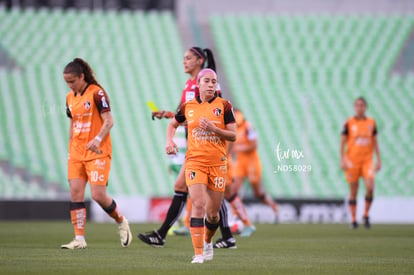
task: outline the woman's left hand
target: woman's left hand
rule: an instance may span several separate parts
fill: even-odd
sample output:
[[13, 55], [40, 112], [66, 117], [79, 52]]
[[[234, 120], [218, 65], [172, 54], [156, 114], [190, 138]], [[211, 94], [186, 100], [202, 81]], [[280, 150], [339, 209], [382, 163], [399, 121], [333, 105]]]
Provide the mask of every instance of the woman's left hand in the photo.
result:
[[216, 127], [211, 121], [204, 117], [201, 117], [199, 120], [200, 129], [201, 127], [204, 130], [212, 132], [215, 132]]
[[103, 153], [101, 152], [103, 151], [98, 149], [100, 144], [100, 142], [96, 139], [95, 138], [93, 139], [87, 144], [86, 149], [96, 153], [98, 154]]

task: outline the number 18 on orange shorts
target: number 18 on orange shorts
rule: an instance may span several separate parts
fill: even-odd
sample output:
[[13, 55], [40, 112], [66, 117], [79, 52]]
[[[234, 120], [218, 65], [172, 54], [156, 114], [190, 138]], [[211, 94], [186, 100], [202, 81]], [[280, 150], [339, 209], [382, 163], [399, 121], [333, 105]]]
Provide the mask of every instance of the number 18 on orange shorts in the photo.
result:
[[194, 184], [205, 184], [210, 189], [214, 191], [221, 192], [225, 192], [227, 173], [227, 166], [225, 165], [220, 166], [204, 167], [192, 167], [187, 165], [185, 170], [186, 176], [186, 183], [188, 187]]

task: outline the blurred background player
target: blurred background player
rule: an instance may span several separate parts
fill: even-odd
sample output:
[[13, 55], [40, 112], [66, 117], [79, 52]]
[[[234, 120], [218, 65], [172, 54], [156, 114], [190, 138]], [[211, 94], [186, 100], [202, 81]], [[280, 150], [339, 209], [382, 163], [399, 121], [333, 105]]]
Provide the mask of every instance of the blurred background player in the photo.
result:
[[[177, 220], [181, 213], [187, 199], [188, 190], [185, 182], [185, 178], [184, 174], [185, 170], [185, 165], [182, 165], [174, 185], [174, 196], [167, 213], [166, 218], [159, 229], [148, 233], [138, 235], [139, 239], [145, 243], [154, 247], [163, 247], [164, 245], [166, 236], [169, 230]], [[210, 49], [202, 49], [198, 47], [192, 47], [185, 52], [183, 63], [185, 73], [189, 74], [190, 76], [186, 83], [181, 97], [180, 106], [184, 103], [189, 101], [199, 96], [199, 91], [197, 87], [197, 74], [205, 67], [215, 70], [215, 62], [213, 54]], [[230, 231], [227, 219], [221, 219], [220, 223], [220, 227], [224, 236], [231, 241], [233, 241], [231, 245], [235, 246], [235, 241]], [[153, 117], [160, 119], [165, 118], [171, 118], [175, 115], [170, 111], [161, 110], [152, 113]], [[227, 209], [224, 203], [220, 211], [220, 215], [227, 217]], [[188, 205], [187, 209], [189, 213], [192, 205]], [[181, 231], [185, 231], [187, 229], [182, 227]], [[216, 90], [217, 94], [220, 94], [220, 90]], [[216, 84], [216, 89], [218, 88]]]
[[[374, 119], [366, 116], [367, 103], [364, 97], [360, 97], [355, 100], [354, 105], [355, 115], [346, 121], [343, 128], [340, 144], [340, 164], [345, 173], [350, 188], [349, 205], [352, 221], [351, 228], [355, 230], [358, 226], [356, 217], [357, 195], [359, 183], [359, 178], [362, 177], [364, 181], [366, 189], [365, 202], [365, 208], [363, 216], [364, 224], [365, 228], [370, 229], [369, 212], [373, 199], [373, 195], [375, 171], [379, 171], [381, 167], [380, 151], [377, 139], [377, 128]], [[373, 163], [373, 152], [375, 152], [377, 161], [375, 167]]]
[[120, 213], [114, 200], [107, 195], [107, 186], [111, 162], [112, 150], [110, 131], [113, 125], [113, 121], [108, 97], [103, 88], [99, 85], [89, 64], [79, 58], [75, 58], [72, 62], [68, 63], [64, 69], [63, 74], [64, 79], [71, 91], [67, 95], [66, 103], [67, 107], [67, 115], [70, 119], [69, 140], [68, 177], [71, 193], [70, 213], [75, 232], [75, 239], [69, 243], [60, 247], [67, 249], [82, 249], [88, 247], [85, 238], [86, 208], [84, 202], [84, 196], [87, 181], [89, 180], [92, 198], [102, 207], [104, 211], [118, 223], [121, 245], [125, 247], [130, 245], [132, 237], [127, 219]]
[[223, 200], [223, 196], [226, 186], [227, 162], [226, 141], [234, 141], [236, 137], [235, 120], [231, 103], [218, 97], [216, 92], [217, 76], [212, 69], [204, 69], [197, 75], [197, 80], [200, 96], [182, 105], [173, 119], [168, 126], [166, 149], [167, 154], [175, 154], [179, 147], [172, 140], [178, 125], [187, 121], [189, 135], [185, 166], [185, 180], [189, 190], [192, 206], [190, 228], [194, 252], [192, 263], [202, 263], [207, 260], [213, 260], [213, 248], [212, 239], [219, 225], [219, 211]]
[[249, 236], [254, 233], [256, 229], [251, 223], [244, 208], [243, 204], [237, 194], [245, 179], [247, 178], [252, 187], [255, 197], [271, 207], [275, 214], [276, 220], [278, 215], [278, 209], [277, 205], [270, 196], [263, 191], [261, 180], [261, 165], [259, 156], [257, 150], [257, 135], [250, 123], [245, 118], [243, 114], [240, 110], [235, 110], [236, 123], [237, 127], [237, 138], [232, 147], [232, 152], [235, 158], [234, 165], [234, 181], [232, 187], [232, 193], [234, 194], [229, 200], [236, 215], [242, 220], [244, 227], [240, 235], [243, 236]]

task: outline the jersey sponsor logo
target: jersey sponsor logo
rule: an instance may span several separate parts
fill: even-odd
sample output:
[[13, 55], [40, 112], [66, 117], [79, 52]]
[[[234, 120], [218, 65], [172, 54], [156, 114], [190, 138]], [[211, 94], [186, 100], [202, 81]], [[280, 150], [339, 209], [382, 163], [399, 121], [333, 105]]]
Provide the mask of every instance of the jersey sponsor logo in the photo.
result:
[[103, 96], [104, 96], [104, 94], [103, 90], [99, 90], [98, 93], [98, 95]]
[[355, 145], [362, 146], [366, 146], [370, 145], [371, 141], [371, 139], [366, 137], [357, 137], [355, 140]]
[[200, 144], [205, 144], [208, 142], [210, 142], [212, 144], [222, 144], [222, 142], [221, 138], [214, 133], [209, 131], [204, 130], [198, 127], [197, 127], [192, 130], [192, 136], [194, 139], [196, 144], [198, 144], [200, 141]]
[[89, 110], [91, 105], [91, 102], [89, 101], [85, 101], [83, 105], [85, 110]]
[[221, 109], [217, 107], [212, 110], [212, 111], [215, 116], [218, 117], [222, 114], [222, 109]]
[[194, 110], [189, 110], [187, 114], [189, 117], [193, 117], [194, 113]]
[[74, 134], [75, 133], [79, 133], [88, 132], [90, 131], [91, 123], [91, 122], [84, 123], [77, 121], [75, 121], [73, 125]]
[[193, 91], [187, 91], [185, 95], [185, 101], [187, 102], [195, 98], [195, 92]]
[[188, 174], [188, 178], [191, 180], [194, 180], [196, 173], [194, 171], [190, 171]]

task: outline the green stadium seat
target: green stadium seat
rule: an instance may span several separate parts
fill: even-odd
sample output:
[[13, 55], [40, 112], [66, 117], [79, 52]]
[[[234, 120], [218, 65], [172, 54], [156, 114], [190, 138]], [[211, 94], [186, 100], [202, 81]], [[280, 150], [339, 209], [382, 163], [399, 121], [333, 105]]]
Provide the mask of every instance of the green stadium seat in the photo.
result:
[[[13, 167], [26, 169], [29, 174], [43, 177], [47, 183], [59, 183], [61, 191], [68, 190], [66, 171], [68, 128], [69, 124], [65, 114], [65, 95], [69, 91], [63, 80], [62, 73], [64, 65], [77, 56], [86, 59], [95, 70], [98, 78], [109, 94], [115, 125], [111, 133], [114, 147], [109, 187], [109, 191], [116, 195], [166, 196], [172, 193], [173, 176], [169, 174], [167, 169], [169, 161], [164, 152], [166, 121], [152, 121], [146, 102], [152, 99], [160, 108], [176, 110], [186, 77], [182, 69], [183, 49], [175, 20], [171, 12], [95, 12], [71, 10], [23, 10], [13, 9], [10, 13], [0, 9], [0, 45], [23, 69], [11, 71], [0, 70], [0, 83], [1, 91], [0, 114], [12, 114], [2, 117], [0, 141], [0, 159], [8, 161]], [[56, 196], [56, 192], [34, 184], [27, 187], [28, 183], [18, 178], [7, 177], [5, 181], [0, 181], [0, 197], [28, 197], [22, 193], [30, 193], [33, 198]], [[9, 190], [10, 181], [17, 187]]]
[[[411, 116], [414, 100], [411, 92], [414, 82], [413, 76], [389, 76], [395, 61], [412, 28], [413, 16], [306, 15], [296, 16], [287, 15], [245, 16], [226, 16], [212, 16], [210, 23], [220, 59], [232, 91], [238, 91], [233, 103], [242, 109], [258, 130], [260, 139], [259, 151], [262, 159], [264, 183], [273, 195], [286, 197], [293, 196], [342, 197], [348, 192], [343, 174], [339, 168], [338, 146], [341, 128], [346, 118], [352, 114], [352, 102], [358, 95], [367, 97], [370, 106], [368, 113], [376, 118], [380, 134], [380, 140], [384, 168], [378, 175], [378, 195], [392, 196], [397, 195], [407, 196], [414, 194], [409, 184], [409, 172], [402, 166], [394, 164], [403, 159], [395, 153], [409, 150], [408, 155], [414, 154], [410, 133], [414, 124], [406, 119]], [[276, 176], [273, 172], [277, 163], [274, 151], [279, 140], [287, 148], [298, 147], [307, 151], [304, 162], [311, 164], [313, 169], [309, 175], [286, 174], [280, 173]], [[390, 182], [398, 182], [399, 185], [389, 186]]]

